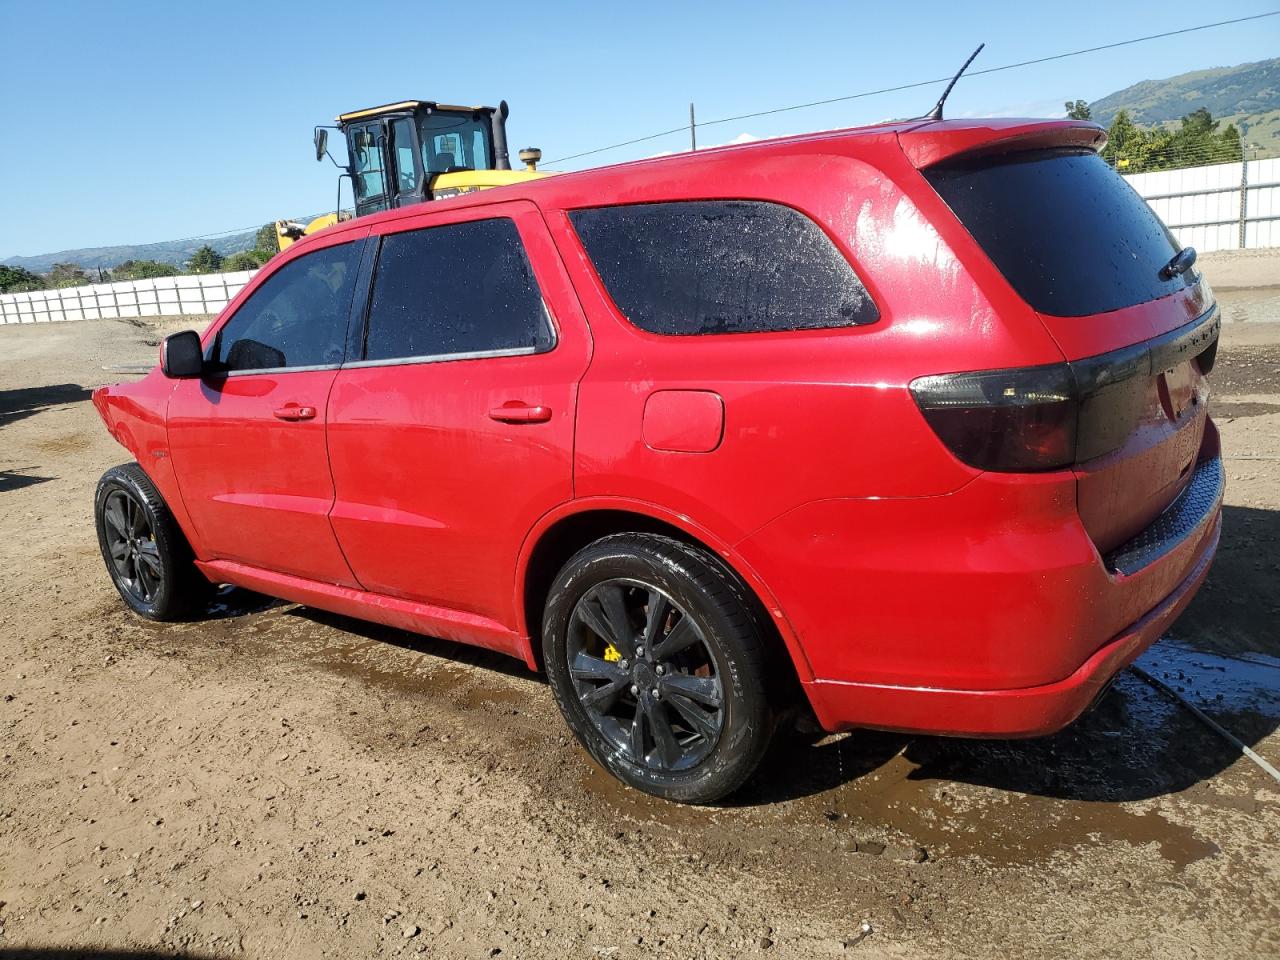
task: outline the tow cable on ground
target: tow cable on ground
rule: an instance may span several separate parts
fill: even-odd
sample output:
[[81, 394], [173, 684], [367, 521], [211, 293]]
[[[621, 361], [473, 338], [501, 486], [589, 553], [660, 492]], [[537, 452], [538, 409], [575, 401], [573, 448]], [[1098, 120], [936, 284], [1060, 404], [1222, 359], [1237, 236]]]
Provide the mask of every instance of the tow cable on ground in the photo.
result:
[[1187, 709], [1218, 735], [1231, 743], [1275, 780], [1280, 783], [1280, 772], [1266, 760], [1188, 700], [1168, 685], [1136, 665], [1130, 665], [1129, 669], [1147, 682]]

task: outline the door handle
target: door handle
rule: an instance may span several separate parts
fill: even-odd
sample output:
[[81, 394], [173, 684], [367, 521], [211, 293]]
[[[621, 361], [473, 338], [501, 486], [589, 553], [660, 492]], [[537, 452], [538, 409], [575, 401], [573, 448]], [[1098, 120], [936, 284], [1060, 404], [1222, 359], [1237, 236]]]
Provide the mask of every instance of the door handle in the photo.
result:
[[314, 419], [316, 415], [316, 408], [312, 406], [302, 406], [295, 403], [290, 403], [273, 411], [273, 415], [278, 419], [291, 422]]
[[551, 420], [552, 412], [550, 407], [539, 405], [530, 405], [520, 401], [509, 401], [501, 406], [492, 408], [489, 412], [489, 417], [494, 420], [507, 423], [526, 423], [545, 422]]

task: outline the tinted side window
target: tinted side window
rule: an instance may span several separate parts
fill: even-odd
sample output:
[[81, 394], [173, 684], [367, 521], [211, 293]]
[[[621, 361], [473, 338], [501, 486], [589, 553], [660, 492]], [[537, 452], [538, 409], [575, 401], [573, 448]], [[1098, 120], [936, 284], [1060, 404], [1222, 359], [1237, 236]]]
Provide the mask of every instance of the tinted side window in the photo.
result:
[[366, 360], [406, 359], [503, 350], [540, 350], [550, 348], [553, 338], [543, 302], [514, 222], [504, 218], [446, 225], [384, 236], [375, 275], [368, 321], [365, 355]]
[[1165, 226], [1138, 194], [1095, 153], [1059, 150], [1018, 153], [925, 169], [925, 176], [1018, 293], [1035, 310], [1056, 316], [1075, 316], [1106, 312], [1156, 299], [1183, 288], [1195, 279], [1191, 273], [1165, 280], [1158, 274], [1179, 248]]
[[347, 324], [360, 258], [360, 243], [346, 243], [316, 251], [283, 265], [261, 284], [219, 331], [210, 357], [216, 368], [227, 371], [332, 365], [342, 363]]
[[599, 275], [618, 308], [635, 325], [650, 332], [677, 335], [756, 332], [839, 327], [875, 322], [879, 312], [853, 269], [819, 226], [800, 212], [778, 204], [749, 201], [687, 201], [585, 209], [571, 213], [572, 222]]

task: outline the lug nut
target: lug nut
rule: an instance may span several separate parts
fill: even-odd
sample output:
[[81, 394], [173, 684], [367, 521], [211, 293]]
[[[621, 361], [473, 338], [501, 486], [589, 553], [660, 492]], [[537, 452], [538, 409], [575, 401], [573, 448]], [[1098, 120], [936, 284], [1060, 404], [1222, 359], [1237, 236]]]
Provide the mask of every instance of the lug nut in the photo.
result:
[[658, 665], [656, 668], [656, 673], [660, 676], [664, 674], [665, 670], [664, 665]]
[[629, 666], [629, 661], [625, 659], [619, 660], [619, 667], [622, 669], [627, 669]]
[[636, 651], [636, 655], [637, 659], [643, 658], [645, 655], [645, 649], [643, 646], [639, 646]]
[[639, 688], [635, 685], [630, 686], [630, 691], [633, 696], [639, 694]]
[[652, 689], [651, 694], [654, 699], [659, 699], [660, 695], [659, 691], [656, 687]]

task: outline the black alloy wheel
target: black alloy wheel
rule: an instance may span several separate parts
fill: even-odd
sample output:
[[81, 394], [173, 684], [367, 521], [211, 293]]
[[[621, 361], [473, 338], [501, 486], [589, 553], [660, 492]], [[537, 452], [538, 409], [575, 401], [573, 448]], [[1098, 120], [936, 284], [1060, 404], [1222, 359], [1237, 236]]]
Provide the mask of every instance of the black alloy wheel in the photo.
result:
[[136, 462], [109, 468], [99, 481], [95, 497], [95, 519], [100, 549], [112, 581], [126, 605], [139, 615], [154, 620], [181, 620], [206, 613], [215, 588], [197, 569], [190, 546], [156, 486]]
[[724, 720], [724, 693], [716, 669], [715, 657], [698, 623], [658, 587], [627, 579], [612, 579], [593, 586], [578, 600], [571, 618], [568, 642], [568, 669], [585, 712], [602, 736], [635, 763], [659, 771], [689, 770], [708, 756], [719, 742]]
[[114, 579], [118, 587], [141, 604], [153, 605], [164, 584], [164, 569], [160, 558], [153, 525], [144, 506], [127, 489], [115, 489], [108, 494], [103, 505], [106, 544]]
[[606, 536], [580, 549], [562, 568], [550, 586], [542, 623], [543, 658], [551, 688], [570, 729], [595, 760], [623, 782], [655, 796], [687, 803], [713, 803], [739, 788], [756, 769], [773, 732], [774, 716], [766, 686], [771, 661], [764, 624], [744, 583], [713, 554], [696, 545], [653, 533], [622, 533]]

